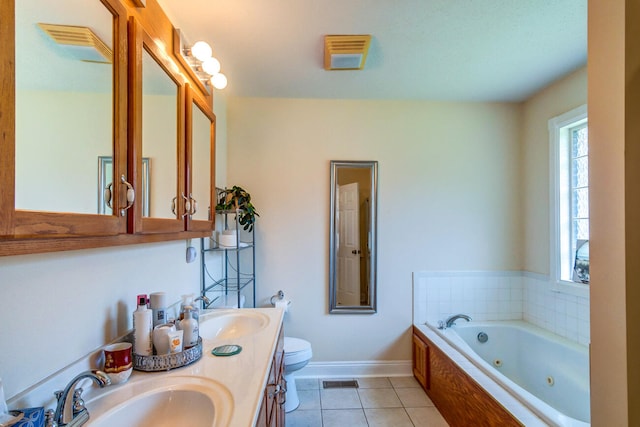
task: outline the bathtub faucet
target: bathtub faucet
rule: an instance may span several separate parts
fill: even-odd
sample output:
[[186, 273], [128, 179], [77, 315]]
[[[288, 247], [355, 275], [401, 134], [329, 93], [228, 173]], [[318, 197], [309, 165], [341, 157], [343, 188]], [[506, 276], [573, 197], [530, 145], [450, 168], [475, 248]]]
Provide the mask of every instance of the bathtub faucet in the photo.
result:
[[454, 325], [456, 320], [461, 319], [468, 321], [468, 322], [472, 320], [470, 316], [463, 314], [457, 314], [451, 316], [445, 320], [445, 327], [448, 328]]

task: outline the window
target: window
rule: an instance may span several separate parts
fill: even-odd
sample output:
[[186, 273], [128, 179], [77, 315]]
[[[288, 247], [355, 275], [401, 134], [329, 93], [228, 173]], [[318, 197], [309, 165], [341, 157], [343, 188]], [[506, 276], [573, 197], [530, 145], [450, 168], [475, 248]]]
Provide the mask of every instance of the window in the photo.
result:
[[585, 105], [550, 120], [549, 124], [551, 160], [550, 164], [551, 178], [551, 223], [550, 272], [557, 289], [575, 294], [584, 295], [588, 294], [589, 272], [589, 193], [588, 170], [588, 140], [587, 109]]

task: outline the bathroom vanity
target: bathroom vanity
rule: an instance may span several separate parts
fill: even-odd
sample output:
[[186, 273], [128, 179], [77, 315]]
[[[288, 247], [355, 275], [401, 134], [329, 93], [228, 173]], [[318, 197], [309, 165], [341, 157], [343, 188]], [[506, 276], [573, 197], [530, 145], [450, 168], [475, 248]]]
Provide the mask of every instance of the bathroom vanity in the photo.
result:
[[[279, 427], [284, 426], [284, 409], [286, 386], [284, 379], [283, 310], [279, 308], [262, 308], [258, 309], [216, 309], [203, 312], [200, 317], [202, 345], [202, 357], [189, 365], [163, 372], [145, 372], [134, 370], [127, 382], [100, 388], [84, 383], [78, 385], [84, 389], [82, 396], [90, 418], [86, 426], [93, 427], [120, 425], [189, 425], [193, 427]], [[94, 369], [101, 367], [95, 362], [101, 353], [101, 349], [75, 365], [53, 375], [26, 393], [8, 402], [11, 409], [41, 406], [50, 409], [54, 391], [65, 387], [69, 380], [88, 368]], [[212, 349], [229, 344], [241, 346], [241, 352], [232, 355], [220, 356], [212, 355]]]
[[[99, 389], [92, 387], [85, 400], [92, 420], [87, 426], [116, 425], [119, 420], [111, 419], [120, 411], [130, 411], [138, 417], [150, 398], [157, 394], [157, 403], [166, 408], [160, 419], [166, 423], [168, 417], [176, 416], [175, 425], [187, 421], [191, 427], [244, 426], [271, 427], [284, 426], [284, 395], [286, 390], [283, 368], [284, 353], [282, 320], [284, 310], [273, 308], [236, 310], [238, 309], [213, 310], [203, 313], [200, 320], [203, 354], [201, 359], [187, 366], [166, 372], [155, 372], [151, 373], [135, 371], [127, 383]], [[229, 344], [239, 345], [242, 349], [239, 353], [228, 356], [216, 356], [212, 354], [212, 349]], [[166, 411], [172, 401], [183, 398], [187, 402], [201, 402], [197, 404], [176, 405], [175, 411]], [[167, 390], [173, 391], [177, 394], [168, 394]], [[149, 423], [149, 415], [144, 422]], [[179, 419], [186, 416], [189, 420]]]

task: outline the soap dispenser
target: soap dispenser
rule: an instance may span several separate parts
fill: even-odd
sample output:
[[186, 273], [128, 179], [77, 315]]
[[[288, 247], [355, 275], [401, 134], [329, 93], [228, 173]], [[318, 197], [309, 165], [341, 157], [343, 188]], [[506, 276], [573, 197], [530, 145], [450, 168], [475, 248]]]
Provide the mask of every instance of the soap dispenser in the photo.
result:
[[193, 307], [188, 305], [184, 307], [184, 318], [180, 321], [179, 325], [179, 329], [183, 330], [183, 341], [185, 348], [189, 348], [194, 346], [198, 344], [199, 334], [199, 327], [198, 320], [193, 317]]
[[182, 300], [180, 307], [179, 321], [185, 318], [184, 313], [186, 307], [190, 307], [192, 312], [192, 318], [199, 322], [199, 311], [195, 303], [195, 294], [187, 294], [181, 296]]

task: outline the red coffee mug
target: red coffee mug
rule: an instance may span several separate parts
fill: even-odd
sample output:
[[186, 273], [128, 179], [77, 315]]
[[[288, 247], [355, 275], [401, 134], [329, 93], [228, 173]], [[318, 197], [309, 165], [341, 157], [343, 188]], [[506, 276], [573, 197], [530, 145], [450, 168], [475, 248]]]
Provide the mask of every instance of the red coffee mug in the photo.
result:
[[105, 373], [119, 373], [132, 368], [132, 343], [117, 343], [109, 345], [104, 348], [104, 354], [105, 358], [104, 369]]

